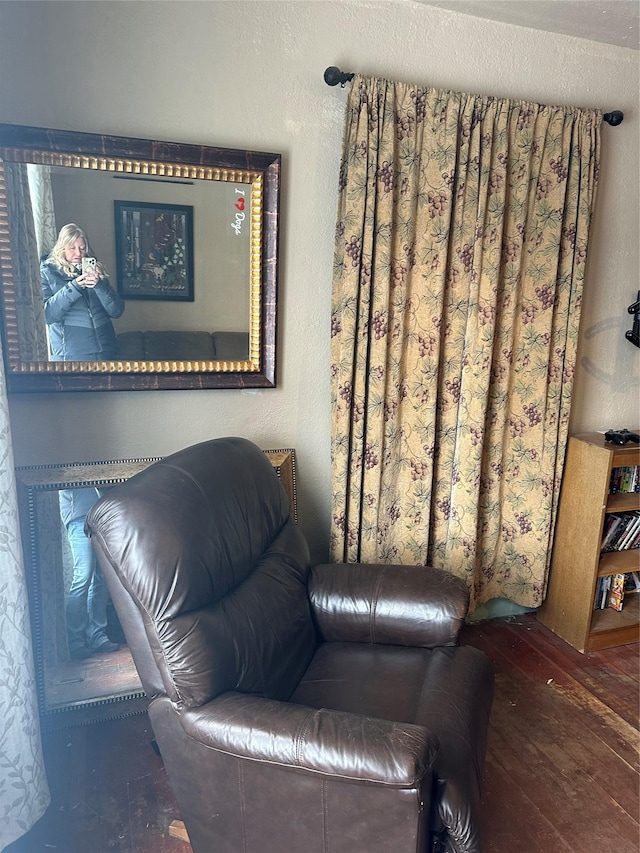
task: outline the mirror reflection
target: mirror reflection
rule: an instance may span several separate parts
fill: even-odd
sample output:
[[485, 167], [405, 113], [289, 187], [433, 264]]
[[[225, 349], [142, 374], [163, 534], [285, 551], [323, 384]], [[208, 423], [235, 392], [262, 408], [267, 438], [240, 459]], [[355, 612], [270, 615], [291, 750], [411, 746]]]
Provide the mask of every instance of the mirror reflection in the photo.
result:
[[80, 704], [142, 693], [142, 687], [88, 539], [84, 534], [84, 520], [86, 513], [104, 490], [97, 487], [81, 487], [40, 492], [34, 498], [34, 530], [39, 561], [40, 608], [38, 614], [41, 627], [43, 705], [46, 711], [53, 711]]
[[[0, 260], [4, 333], [9, 390], [70, 390], [111, 388], [268, 386], [274, 384], [275, 300], [280, 156], [275, 155], [0, 125]], [[63, 255], [51, 255], [64, 228], [73, 224], [81, 231], [87, 261], [94, 257], [97, 278], [82, 268], [83, 258]], [[89, 329], [96, 339], [89, 348], [59, 345], [66, 338], [89, 336]], [[48, 304], [51, 299], [70, 304], [65, 313]], [[106, 346], [99, 331], [116, 338]], [[135, 374], [154, 378], [141, 382]]]
[[[20, 250], [32, 253], [24, 262], [28, 269], [35, 269], [46, 258], [64, 282], [75, 280], [74, 272], [49, 257], [62, 228], [73, 222], [89, 237], [91, 250], [103, 269], [103, 275], [123, 299], [122, 313], [114, 323], [117, 336], [133, 332], [184, 332], [179, 349], [168, 340], [166, 351], [154, 350], [154, 360], [201, 360], [192, 346], [189, 333], [222, 331], [243, 334], [243, 343], [236, 353], [240, 360], [247, 360], [249, 335], [250, 185], [237, 183], [155, 178], [133, 178], [90, 170], [25, 164], [7, 164], [6, 169], [8, 187], [20, 184], [20, 170], [26, 171], [29, 194], [21, 214], [18, 192], [8, 193], [8, 212], [12, 220], [32, 217], [29, 229], [36, 239], [25, 246], [24, 233]], [[174, 210], [178, 205], [188, 208], [195, 238], [187, 246], [187, 235], [177, 238], [190, 253], [189, 264], [193, 267], [190, 303], [178, 302], [171, 291], [152, 287], [171, 277], [171, 259], [166, 252], [167, 236], [157, 227], [163, 211]], [[20, 304], [25, 312], [32, 303], [35, 309], [27, 314], [19, 328], [20, 357], [23, 361], [54, 360], [92, 361], [92, 350], [62, 359], [53, 357], [51, 343], [38, 346], [39, 341], [47, 341], [48, 321], [38, 306], [39, 294], [19, 293]], [[130, 211], [151, 210], [157, 230], [147, 241], [134, 222], [128, 228], [117, 215], [127, 201]], [[146, 352], [143, 346], [133, 351], [131, 334], [125, 336], [124, 357], [119, 348], [104, 355], [105, 360], [127, 358], [145, 360]], [[39, 284], [41, 279], [19, 277], [20, 284], [25, 287], [29, 281]], [[246, 210], [236, 210], [237, 199], [246, 199]], [[236, 216], [243, 216], [238, 228]], [[215, 351], [206, 354], [214, 360]]]
[[[89, 539], [84, 536], [84, 519], [89, 509], [102, 494], [157, 461], [158, 456], [143, 459], [17, 467], [16, 471], [23, 549], [30, 609], [37, 694], [44, 728], [143, 712], [146, 706], [141, 684], [123, 633], [93, 554]], [[264, 450], [289, 498], [293, 518], [297, 522], [295, 453], [293, 449]]]
[[147, 459], [84, 465], [17, 468], [17, 477], [24, 550], [30, 601], [37, 689], [41, 712], [46, 716], [72, 710], [143, 697], [142, 686], [88, 538], [84, 534], [84, 519], [89, 509], [107, 490], [155, 461]]

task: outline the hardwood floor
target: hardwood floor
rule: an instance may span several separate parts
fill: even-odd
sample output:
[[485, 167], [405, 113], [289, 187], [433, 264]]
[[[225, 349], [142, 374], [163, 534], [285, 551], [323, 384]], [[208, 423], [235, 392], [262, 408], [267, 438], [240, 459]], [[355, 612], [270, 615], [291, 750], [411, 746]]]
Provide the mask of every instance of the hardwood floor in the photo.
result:
[[118, 650], [107, 654], [99, 654], [83, 660], [71, 660], [63, 662], [54, 667], [47, 666], [45, 688], [48, 707], [54, 708], [84, 701], [112, 696], [121, 696], [138, 693], [142, 693], [142, 686], [129, 649], [125, 645]]
[[483, 791], [484, 851], [499, 853], [636, 853], [640, 848], [639, 811], [639, 746], [638, 723], [640, 695], [639, 644], [581, 655], [530, 617], [485, 622], [465, 629], [463, 641], [482, 649], [492, 660], [496, 674], [496, 692], [492, 712]]
[[[462, 642], [479, 647], [494, 661], [496, 688], [489, 738], [483, 796], [484, 853], [636, 853], [640, 847], [638, 726], [640, 683], [639, 644], [582, 655], [528, 616], [478, 623], [464, 628]], [[168, 836], [169, 823], [179, 817], [161, 760], [151, 749], [152, 734], [145, 714], [44, 734], [45, 752], [53, 804], [31, 832], [7, 848], [5, 853], [181, 853], [191, 853], [189, 844]]]

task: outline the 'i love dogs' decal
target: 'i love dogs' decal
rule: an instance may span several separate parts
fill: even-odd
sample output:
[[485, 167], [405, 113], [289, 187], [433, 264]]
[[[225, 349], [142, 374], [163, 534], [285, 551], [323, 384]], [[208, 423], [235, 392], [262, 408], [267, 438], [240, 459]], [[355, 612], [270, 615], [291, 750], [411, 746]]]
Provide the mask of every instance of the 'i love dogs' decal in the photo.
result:
[[234, 210], [235, 215], [231, 223], [231, 227], [237, 236], [241, 236], [244, 221], [246, 217], [245, 208], [245, 190], [241, 190], [236, 187], [235, 192]]

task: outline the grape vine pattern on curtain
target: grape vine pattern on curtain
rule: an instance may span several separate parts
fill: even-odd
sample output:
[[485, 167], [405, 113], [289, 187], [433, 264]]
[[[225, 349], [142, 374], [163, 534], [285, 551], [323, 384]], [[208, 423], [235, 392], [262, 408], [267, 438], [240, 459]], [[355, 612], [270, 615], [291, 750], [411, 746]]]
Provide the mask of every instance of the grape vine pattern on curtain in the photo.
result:
[[588, 239], [597, 183], [602, 113], [449, 92], [355, 75], [348, 95], [336, 236], [332, 316], [332, 448], [333, 482], [332, 555], [336, 560], [434, 565], [468, 579], [473, 607], [499, 596], [525, 606], [538, 606], [544, 597], [568, 426]]

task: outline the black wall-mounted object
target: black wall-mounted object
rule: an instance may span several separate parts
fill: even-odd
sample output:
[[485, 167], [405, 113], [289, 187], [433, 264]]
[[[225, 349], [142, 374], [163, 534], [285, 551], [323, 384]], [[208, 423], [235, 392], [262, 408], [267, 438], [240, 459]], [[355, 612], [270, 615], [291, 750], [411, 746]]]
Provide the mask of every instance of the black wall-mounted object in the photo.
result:
[[631, 330], [627, 331], [625, 335], [626, 339], [633, 343], [636, 347], [640, 347], [640, 291], [638, 291], [637, 300], [628, 307], [628, 313], [634, 315], [633, 325]]

